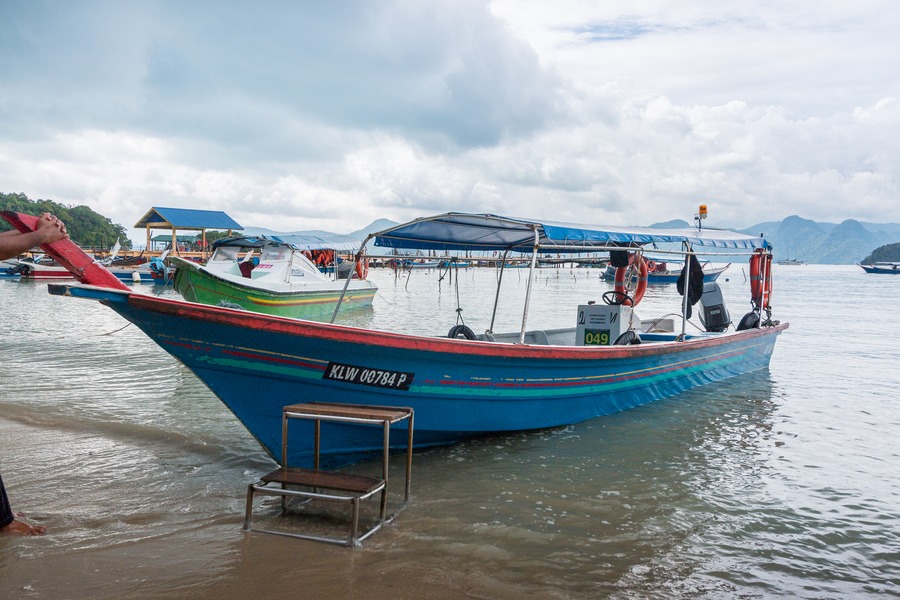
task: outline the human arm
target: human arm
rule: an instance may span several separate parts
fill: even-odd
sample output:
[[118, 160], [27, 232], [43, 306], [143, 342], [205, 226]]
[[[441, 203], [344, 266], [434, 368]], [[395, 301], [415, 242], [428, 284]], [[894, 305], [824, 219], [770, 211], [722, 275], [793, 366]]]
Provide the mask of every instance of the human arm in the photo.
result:
[[55, 216], [45, 213], [39, 218], [37, 228], [33, 231], [24, 233], [13, 230], [0, 233], [0, 260], [14, 257], [21, 253], [44, 243], [50, 243], [67, 237], [65, 225]]

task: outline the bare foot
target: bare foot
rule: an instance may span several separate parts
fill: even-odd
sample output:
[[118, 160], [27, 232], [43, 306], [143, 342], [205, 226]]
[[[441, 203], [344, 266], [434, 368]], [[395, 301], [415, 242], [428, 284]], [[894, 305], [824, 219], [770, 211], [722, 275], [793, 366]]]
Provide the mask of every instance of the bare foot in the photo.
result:
[[46, 530], [46, 526], [39, 526], [31, 525], [23, 521], [18, 520], [14, 520], [6, 526], [0, 529], [0, 534], [19, 535], [43, 535]]

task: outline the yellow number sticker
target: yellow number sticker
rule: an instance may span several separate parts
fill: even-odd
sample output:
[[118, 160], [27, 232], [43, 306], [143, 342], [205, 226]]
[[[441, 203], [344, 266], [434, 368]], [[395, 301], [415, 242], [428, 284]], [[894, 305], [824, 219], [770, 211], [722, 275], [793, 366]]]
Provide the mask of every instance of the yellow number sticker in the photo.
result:
[[584, 331], [584, 345], [610, 345], [610, 334], [609, 330], [603, 330], [589, 329]]

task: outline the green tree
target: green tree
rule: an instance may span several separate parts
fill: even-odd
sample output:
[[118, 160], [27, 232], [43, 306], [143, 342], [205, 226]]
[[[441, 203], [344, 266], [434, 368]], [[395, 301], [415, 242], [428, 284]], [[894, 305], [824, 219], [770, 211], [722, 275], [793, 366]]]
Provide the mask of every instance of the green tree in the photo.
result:
[[[124, 227], [97, 213], [87, 206], [68, 206], [48, 200], [31, 200], [23, 193], [12, 194], [0, 193], [0, 210], [18, 212], [37, 216], [45, 212], [51, 212], [65, 223], [71, 239], [81, 246], [96, 248], [109, 248], [118, 240], [123, 248], [131, 248], [132, 244]], [[9, 229], [12, 227], [4, 220], [0, 220], [0, 231]]]

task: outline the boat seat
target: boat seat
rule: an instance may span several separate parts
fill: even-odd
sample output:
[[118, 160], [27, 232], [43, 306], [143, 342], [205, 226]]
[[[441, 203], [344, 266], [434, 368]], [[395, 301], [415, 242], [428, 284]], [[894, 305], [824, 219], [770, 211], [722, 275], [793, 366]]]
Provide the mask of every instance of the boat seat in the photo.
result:
[[576, 331], [576, 327], [566, 327], [568, 328], [546, 329], [542, 330], [546, 335], [549, 345], [560, 346], [575, 346]]
[[550, 345], [549, 339], [546, 333], [542, 330], [535, 330], [531, 331], [527, 331], [525, 335], [525, 344], [542, 345]]
[[[507, 343], [518, 344], [521, 335], [517, 332], [499, 333], [486, 333], [484, 334], [478, 334], [477, 339], [484, 341]], [[552, 345], [547, 333], [542, 330], [531, 330], [525, 332], [524, 343], [530, 345]]]

